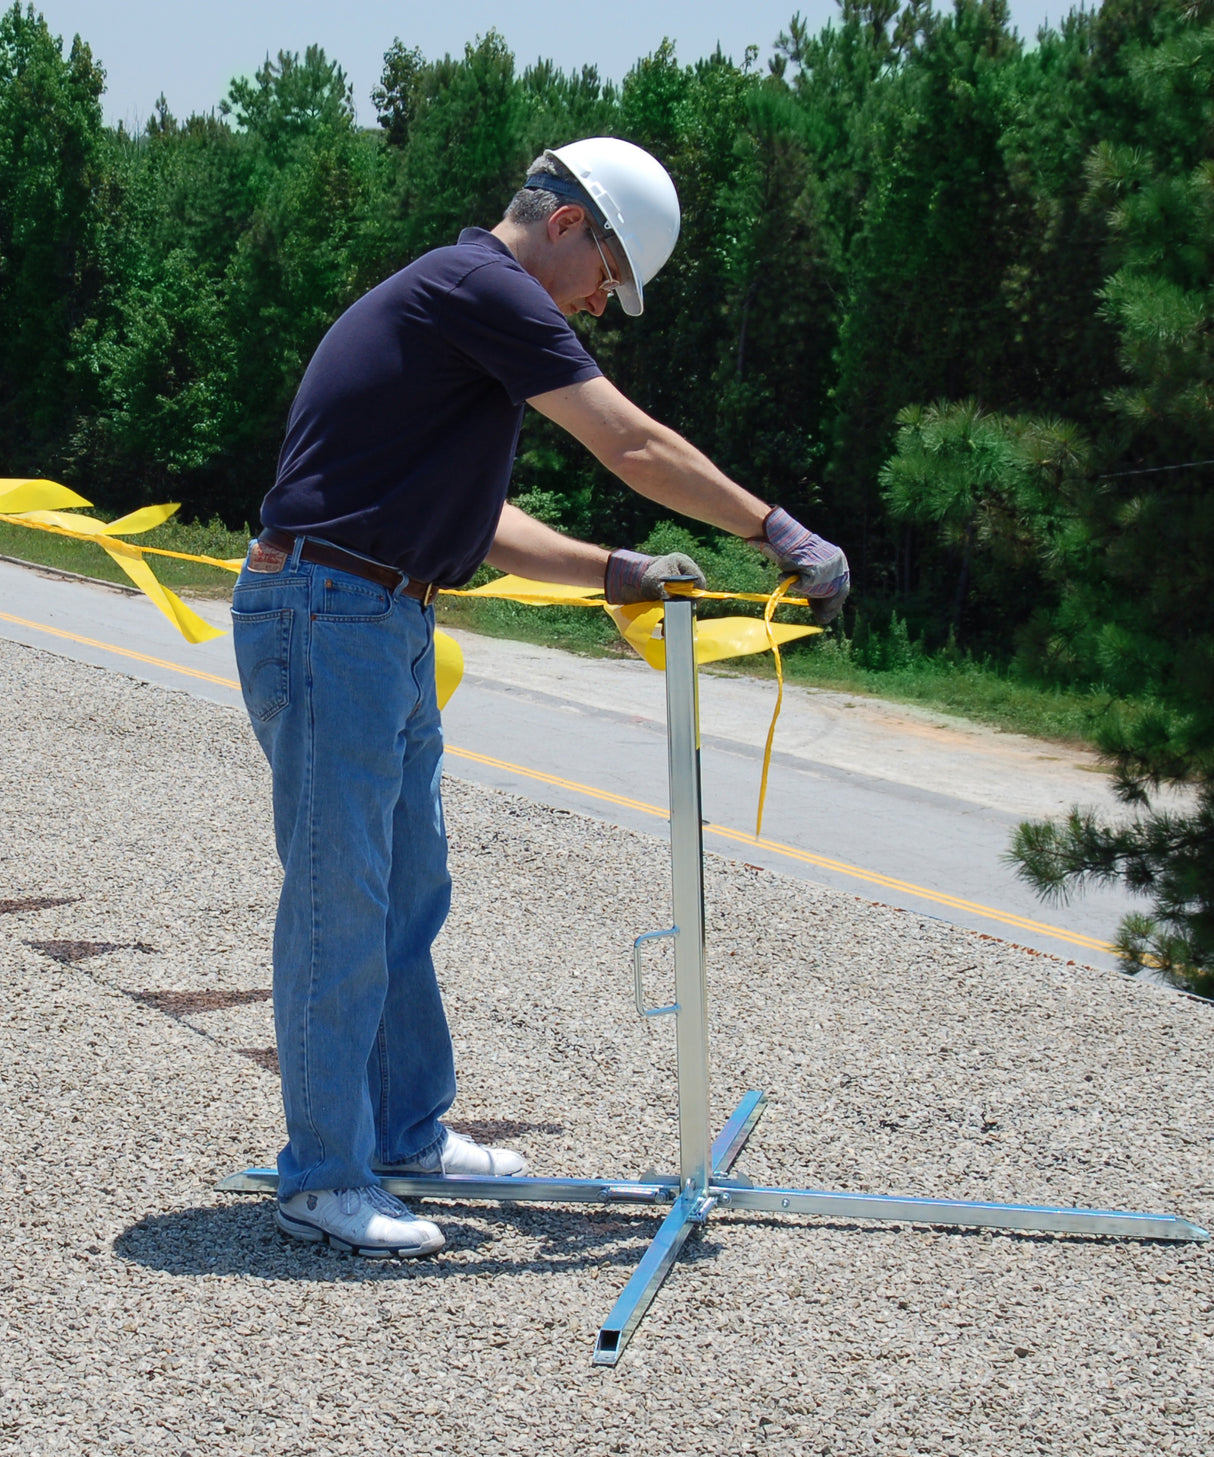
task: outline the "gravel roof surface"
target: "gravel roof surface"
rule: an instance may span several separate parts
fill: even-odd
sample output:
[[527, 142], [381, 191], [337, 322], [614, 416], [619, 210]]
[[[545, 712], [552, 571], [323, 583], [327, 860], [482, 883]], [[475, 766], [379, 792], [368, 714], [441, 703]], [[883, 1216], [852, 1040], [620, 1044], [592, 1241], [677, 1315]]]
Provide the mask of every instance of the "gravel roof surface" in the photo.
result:
[[[18, 1453], [623, 1453], [647, 1445], [668, 1453], [1209, 1453], [1214, 1447], [1214, 1248], [717, 1213], [686, 1250], [617, 1368], [592, 1367], [593, 1339], [661, 1217], [650, 1210], [429, 1205], [450, 1243], [432, 1260], [366, 1262], [282, 1239], [266, 1199], [213, 1192], [224, 1174], [271, 1160], [280, 1140], [269, 989], [269, 947], [278, 876], [270, 832], [267, 771], [238, 712], [0, 641], [0, 1450]], [[707, 883], [715, 1125], [751, 1086], [772, 1099], [737, 1168], [761, 1183], [1175, 1212], [1214, 1225], [1210, 1005], [713, 856]], [[454, 1124], [525, 1149], [536, 1174], [628, 1177], [677, 1165], [673, 1027], [639, 1021], [632, 1007], [631, 938], [670, 923], [664, 843], [451, 779], [447, 790], [457, 905], [438, 949], [462, 1078]]]

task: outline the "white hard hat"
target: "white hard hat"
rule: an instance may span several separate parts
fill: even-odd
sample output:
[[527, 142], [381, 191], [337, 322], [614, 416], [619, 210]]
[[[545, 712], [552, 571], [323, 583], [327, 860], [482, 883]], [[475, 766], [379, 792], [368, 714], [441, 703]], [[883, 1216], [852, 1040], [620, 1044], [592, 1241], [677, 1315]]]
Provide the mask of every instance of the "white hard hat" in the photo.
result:
[[613, 137], [594, 137], [549, 150], [544, 154], [559, 161], [573, 174], [599, 214], [598, 221], [624, 255], [628, 274], [617, 291], [624, 313], [636, 317], [643, 312], [643, 287], [656, 275], [672, 253], [680, 231], [680, 210], [676, 189], [666, 169], [652, 155], [632, 143]]

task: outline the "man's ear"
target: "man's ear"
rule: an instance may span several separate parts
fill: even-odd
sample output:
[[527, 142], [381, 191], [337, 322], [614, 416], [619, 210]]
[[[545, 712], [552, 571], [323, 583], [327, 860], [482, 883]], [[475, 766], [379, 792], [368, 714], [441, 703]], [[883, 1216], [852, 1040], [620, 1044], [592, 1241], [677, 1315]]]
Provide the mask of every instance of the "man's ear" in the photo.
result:
[[550, 241], [555, 242], [567, 233], [581, 228], [586, 220], [586, 209], [575, 203], [568, 203], [558, 208], [547, 218], [547, 233]]

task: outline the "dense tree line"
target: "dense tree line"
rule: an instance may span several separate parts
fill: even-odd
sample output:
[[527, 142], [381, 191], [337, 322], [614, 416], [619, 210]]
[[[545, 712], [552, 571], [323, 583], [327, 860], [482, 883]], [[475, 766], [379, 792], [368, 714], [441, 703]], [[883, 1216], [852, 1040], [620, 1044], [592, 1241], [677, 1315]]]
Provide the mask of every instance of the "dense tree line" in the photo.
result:
[[[1086, 822], [1024, 830], [1018, 851], [1037, 883], [1062, 889], [1085, 875], [1124, 876], [1155, 894], [1157, 915], [1125, 929], [1127, 955], [1155, 957], [1190, 979], [1214, 963], [1214, 636], [1208, 616], [1214, 525], [1214, 29], [1211, 0], [1110, 0], [1025, 44], [1011, 29], [1005, 0], [962, 0], [939, 12], [928, 0], [841, 0], [840, 16], [817, 36], [795, 15], [769, 55], [680, 62], [669, 45], [640, 60], [619, 87], [542, 62], [522, 70], [496, 33], [436, 61], [397, 40], [372, 98], [379, 126], [360, 130], [343, 70], [319, 49], [268, 59], [252, 80], [235, 82], [215, 113], [177, 119], [162, 97], [141, 135], [102, 124], [103, 71], [79, 38], [66, 51], [31, 6], [0, 17], [0, 450], [6, 475], [49, 474], [116, 508], [172, 496], [194, 514], [251, 522], [272, 474], [287, 406], [311, 351], [331, 320], [369, 285], [471, 222], [496, 222], [529, 160], [545, 146], [594, 132], [626, 136], [660, 155], [674, 175], [686, 213], [683, 238], [636, 321], [610, 311], [587, 335], [606, 372], [645, 407], [682, 430], [743, 482], [847, 546], [857, 582], [849, 622], [897, 613], [930, 644], [960, 643], [1041, 678], [1102, 686], [1113, 706], [1131, 696], [1150, 709], [1107, 713], [1099, 731], [1140, 819], [1132, 832]], [[527, 422], [515, 479], [520, 498], [548, 519], [610, 544], [643, 540], [656, 517], [538, 417]], [[1196, 813], [1158, 813], [1155, 791], [1180, 779], [1198, 787]]]

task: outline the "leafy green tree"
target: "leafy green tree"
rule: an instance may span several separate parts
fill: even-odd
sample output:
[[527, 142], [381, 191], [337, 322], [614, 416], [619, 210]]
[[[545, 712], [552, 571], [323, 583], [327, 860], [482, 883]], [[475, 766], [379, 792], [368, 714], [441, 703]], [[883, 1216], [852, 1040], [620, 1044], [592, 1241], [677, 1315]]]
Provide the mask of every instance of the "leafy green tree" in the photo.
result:
[[[920, 399], [975, 397], [997, 400], [1003, 338], [999, 282], [1008, 265], [1007, 179], [999, 144], [1008, 112], [1003, 73], [1019, 59], [1019, 47], [1009, 28], [1006, 0], [960, 0], [954, 15], [931, 26], [921, 43], [898, 62], [871, 96], [867, 137], [879, 139], [860, 225], [847, 245], [835, 388], [836, 407], [829, 474], [835, 491], [872, 490], [899, 408]], [[870, 26], [870, 43], [883, 54], [880, 31]], [[872, 561], [869, 587], [893, 587], [877, 580]]]
[[[223, 467], [257, 481], [260, 491], [272, 476], [287, 409], [313, 350], [332, 321], [371, 283], [375, 247], [366, 247], [367, 226], [377, 207], [379, 139], [356, 128], [349, 85], [340, 66], [314, 45], [302, 57], [283, 53], [257, 73], [255, 88], [244, 82], [233, 83], [225, 108], [239, 125], [238, 171], [246, 190], [245, 215], [224, 272], [222, 288], [235, 364], [231, 387], [240, 412], [225, 444]], [[235, 516], [248, 513], [247, 501], [224, 504]]]
[[1175, 0], [1107, 0], [1099, 9], [1072, 12], [1057, 31], [1042, 31], [1035, 49], [1025, 53], [1011, 74], [1012, 102], [1000, 143], [1010, 186], [1009, 226], [1015, 239], [1014, 256], [1000, 283], [1001, 298], [1011, 323], [1000, 359], [998, 403], [1093, 421], [1104, 415], [1104, 400], [1118, 380], [1115, 331], [1098, 298], [1107, 272], [1109, 213], [1089, 188], [1088, 161], [1094, 148], [1134, 145], [1154, 122], [1144, 110], [1146, 98], [1129, 75], [1141, 48], [1158, 44], [1183, 21]]
[[239, 129], [258, 141], [266, 156], [275, 163], [286, 159], [299, 139], [348, 130], [354, 122], [353, 93], [340, 66], [328, 60], [320, 46], [308, 46], [302, 60], [297, 53], [279, 52], [275, 62], [267, 58], [252, 81], [239, 77], [231, 82], [228, 97], [220, 102], [220, 115], [232, 117]]
[[374, 228], [381, 145], [376, 136], [356, 130], [348, 85], [339, 67], [313, 46], [303, 56], [283, 53], [260, 69], [253, 81], [234, 81], [220, 116], [175, 120], [162, 97], [143, 136], [113, 135], [107, 149], [107, 172], [117, 205], [103, 229], [107, 269], [105, 307], [87, 329], [86, 359], [100, 406], [76, 432], [73, 453], [103, 502], [113, 496], [176, 494], [196, 513], [222, 512], [235, 523], [254, 519], [280, 444], [286, 410], [312, 349], [338, 312], [374, 280]]
[[406, 48], [397, 36], [385, 54], [384, 67], [379, 85], [372, 90], [371, 97], [379, 122], [392, 146], [402, 148], [407, 145], [411, 126], [421, 104], [421, 86], [426, 67], [424, 56], [418, 47]]
[[135, 497], [148, 501], [178, 496], [183, 486], [213, 465], [241, 424], [237, 381], [238, 369], [222, 288], [183, 247], [158, 260], [154, 272], [129, 281], [116, 303], [107, 327], [98, 332], [87, 359], [98, 380], [102, 406], [76, 441], [81, 465], [101, 488], [95, 497], [117, 509]]
[[430, 63], [416, 80], [416, 109], [411, 121], [396, 196], [403, 263], [431, 247], [453, 242], [461, 228], [479, 222], [496, 223], [514, 192], [529, 159], [523, 139], [526, 107], [522, 85], [515, 74], [514, 56], [499, 33], [493, 31], [466, 46], [463, 58]]
[[65, 59], [60, 41], [33, 7], [16, 4], [0, 17], [0, 445], [9, 474], [52, 469], [76, 414], [89, 406], [87, 382], [76, 370], [80, 330], [95, 305], [99, 288], [96, 196], [101, 184], [99, 165], [102, 125], [99, 101], [105, 80], [87, 45], [76, 36]]
[[78, 421], [64, 452], [64, 470], [101, 505], [124, 510], [132, 500], [205, 497], [209, 488], [202, 484], [228, 429], [240, 416], [232, 383], [234, 347], [227, 318], [225, 272], [247, 217], [247, 192], [238, 161], [239, 137], [213, 115], [178, 123], [161, 96], [143, 137], [133, 137], [122, 128], [106, 134], [101, 148], [105, 204], [98, 207], [98, 247], [102, 280], [95, 306], [79, 330], [78, 372], [89, 380], [93, 407]]
[[550, 61], [541, 59], [525, 68], [521, 80], [526, 116], [523, 135], [525, 150], [535, 156], [545, 148], [590, 136], [615, 134], [618, 122], [619, 91], [611, 82], [603, 82], [596, 67], [588, 64], [575, 73], [564, 73]]
[[765, 496], [801, 516], [812, 516], [817, 529], [828, 535], [843, 528], [844, 519], [822, 509], [816, 478], [824, 448], [821, 423], [830, 408], [831, 356], [837, 341], [836, 298], [841, 281], [839, 235], [828, 216], [823, 190], [813, 163], [808, 115], [783, 83], [771, 78], [746, 90], [733, 140], [730, 174], [718, 181], [714, 220], [729, 333], [720, 341], [714, 393], [717, 401], [716, 452], [725, 466]]

